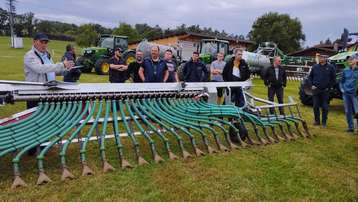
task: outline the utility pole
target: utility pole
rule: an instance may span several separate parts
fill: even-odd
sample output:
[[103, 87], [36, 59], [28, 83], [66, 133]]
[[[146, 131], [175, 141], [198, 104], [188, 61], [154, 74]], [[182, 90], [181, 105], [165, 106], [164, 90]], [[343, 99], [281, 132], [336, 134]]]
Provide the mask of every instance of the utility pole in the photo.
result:
[[11, 43], [11, 47], [15, 47], [15, 42], [14, 25], [14, 18], [13, 14], [15, 13], [15, 5], [14, 5], [16, 0], [6, 0], [8, 1], [9, 9], [9, 21], [10, 27]]

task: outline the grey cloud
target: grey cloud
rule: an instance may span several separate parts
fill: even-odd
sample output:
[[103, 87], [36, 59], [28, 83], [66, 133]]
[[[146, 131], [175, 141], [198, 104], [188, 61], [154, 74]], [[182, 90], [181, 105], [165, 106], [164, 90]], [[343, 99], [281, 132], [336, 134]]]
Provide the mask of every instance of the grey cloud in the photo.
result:
[[[332, 39], [339, 37], [344, 27], [354, 31], [358, 31], [358, 23], [352, 23], [357, 21], [358, 15], [358, 0], [347, 0], [343, 1], [335, 0], [227, 0], [198, 0], [194, 1], [184, 0], [139, 0], [135, 1], [127, 0], [104, 0], [98, 1], [94, 0], [58, 1], [32, 0], [18, 0], [18, 12], [26, 12], [31, 11], [35, 13], [37, 17], [45, 19], [59, 20], [78, 24], [92, 22], [99, 23], [111, 27], [117, 26], [119, 22], [126, 22], [131, 24], [140, 23], [147, 23], [153, 26], [157, 24], [163, 27], [175, 27], [184, 23], [189, 25], [196, 24], [236, 34], [247, 34], [256, 18], [267, 12], [271, 11], [290, 14], [293, 17], [299, 18], [302, 23], [304, 31], [306, 35], [306, 45], [312, 45], [328, 37]], [[5, 7], [3, 2], [0, 6]]]

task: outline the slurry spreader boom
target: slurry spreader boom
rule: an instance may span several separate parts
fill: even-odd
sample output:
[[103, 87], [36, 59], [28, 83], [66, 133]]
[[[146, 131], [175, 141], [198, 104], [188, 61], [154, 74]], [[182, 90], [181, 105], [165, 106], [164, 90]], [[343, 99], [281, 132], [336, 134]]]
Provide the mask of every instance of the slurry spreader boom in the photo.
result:
[[[20, 169], [21, 160], [30, 150], [37, 149], [36, 158], [39, 176], [37, 182], [38, 186], [51, 181], [45, 172], [44, 160], [49, 151], [55, 147], [59, 149], [59, 158], [62, 171], [61, 180], [71, 179], [75, 177], [71, 172], [67, 163], [69, 144], [78, 143], [79, 147], [79, 158], [83, 169], [82, 176], [94, 174], [88, 163], [88, 149], [91, 140], [98, 143], [99, 152], [104, 172], [115, 170], [107, 158], [108, 145], [115, 145], [119, 160], [119, 167], [124, 169], [133, 167], [133, 163], [144, 165], [151, 161], [157, 163], [169, 159], [174, 160], [180, 157], [184, 159], [222, 151], [227, 151], [237, 148], [252, 145], [264, 145], [293, 140], [299, 136], [304, 137], [310, 137], [306, 122], [302, 119], [297, 104], [289, 97], [290, 102], [285, 104], [278, 104], [255, 97], [244, 90], [252, 86], [251, 81], [242, 82], [171, 83], [127, 83], [119, 84], [95, 83], [73, 84], [58, 82], [40, 83], [9, 81], [0, 81], [0, 99], [3, 104], [19, 101], [37, 101], [39, 106], [16, 114], [11, 117], [0, 120], [0, 159], [11, 155], [14, 177], [13, 188], [27, 185], [21, 178]], [[245, 106], [239, 108], [233, 105], [216, 105], [207, 101], [208, 95], [215, 94], [218, 87], [227, 88], [243, 88], [246, 101]], [[144, 158], [144, 145], [150, 152], [151, 160]], [[129, 153], [127, 148], [131, 148], [134, 153], [134, 160]], [[284, 108], [284, 114], [277, 114], [278, 108]], [[109, 142], [112, 138], [114, 143]]]

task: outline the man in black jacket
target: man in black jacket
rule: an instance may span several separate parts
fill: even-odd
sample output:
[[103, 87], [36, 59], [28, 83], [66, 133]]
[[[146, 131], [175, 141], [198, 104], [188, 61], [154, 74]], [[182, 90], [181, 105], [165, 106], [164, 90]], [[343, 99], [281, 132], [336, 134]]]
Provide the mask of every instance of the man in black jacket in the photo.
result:
[[183, 70], [184, 80], [186, 82], [205, 82], [207, 81], [209, 76], [209, 72], [207, 68], [199, 59], [199, 53], [197, 52], [193, 52], [193, 54], [191, 60], [187, 62], [184, 66]]
[[140, 78], [138, 73], [141, 66], [143, 66], [143, 62], [144, 56], [143, 52], [139, 50], [137, 50], [136, 53], [136, 61], [129, 64], [128, 67], [128, 74], [130, 77], [133, 83], [139, 83], [143, 81]]
[[114, 56], [109, 60], [110, 67], [109, 72], [109, 81], [112, 83], [123, 83], [128, 79], [128, 75], [127, 71], [128, 67], [125, 63], [125, 62], [122, 58], [122, 49], [120, 48], [116, 48], [114, 52]]
[[[284, 91], [284, 87], [286, 87], [287, 80], [285, 68], [281, 67], [281, 59], [279, 56], [275, 56], [273, 60], [273, 64], [274, 65], [269, 68], [264, 76], [264, 82], [265, 84], [268, 88], [268, 99], [273, 102], [275, 94], [276, 94], [279, 105], [283, 103]], [[284, 114], [284, 111], [282, 107], [280, 107], [279, 110], [282, 115]], [[274, 109], [270, 109], [270, 113], [274, 113]]]
[[308, 77], [309, 82], [312, 84], [313, 102], [313, 108], [315, 120], [314, 125], [320, 125], [320, 108], [322, 108], [322, 125], [325, 129], [327, 125], [327, 119], [329, 103], [329, 89], [332, 88], [335, 83], [336, 79], [336, 75], [335, 68], [331, 65], [327, 63], [327, 57], [329, 56], [323, 55], [319, 55], [319, 63], [313, 66]]
[[[235, 54], [233, 58], [227, 63], [226, 64], [223, 70], [223, 80], [228, 82], [231, 81], [245, 81], [250, 78], [250, 72], [249, 67], [244, 59], [242, 59], [242, 55], [243, 53], [242, 49], [235, 49], [234, 54]], [[235, 88], [231, 88], [231, 99], [235, 104], [235, 105], [240, 107], [244, 106], [245, 102], [244, 96], [241, 87], [233, 87]]]

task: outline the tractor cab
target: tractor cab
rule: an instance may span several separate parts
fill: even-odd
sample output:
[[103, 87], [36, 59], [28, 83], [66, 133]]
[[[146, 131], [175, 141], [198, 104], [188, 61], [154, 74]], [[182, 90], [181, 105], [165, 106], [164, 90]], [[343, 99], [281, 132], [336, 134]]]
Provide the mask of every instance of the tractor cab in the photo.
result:
[[221, 52], [224, 53], [224, 56], [228, 54], [229, 52], [229, 43], [228, 41], [213, 39], [202, 39], [198, 48], [198, 52], [200, 53], [200, 58], [203, 63], [208, 64], [209, 64], [216, 59], [217, 53]]
[[126, 36], [107, 35], [106, 35], [101, 35], [98, 44], [98, 46], [102, 48], [106, 48], [113, 51], [116, 48], [121, 48], [123, 51], [128, 49], [128, 37]]

